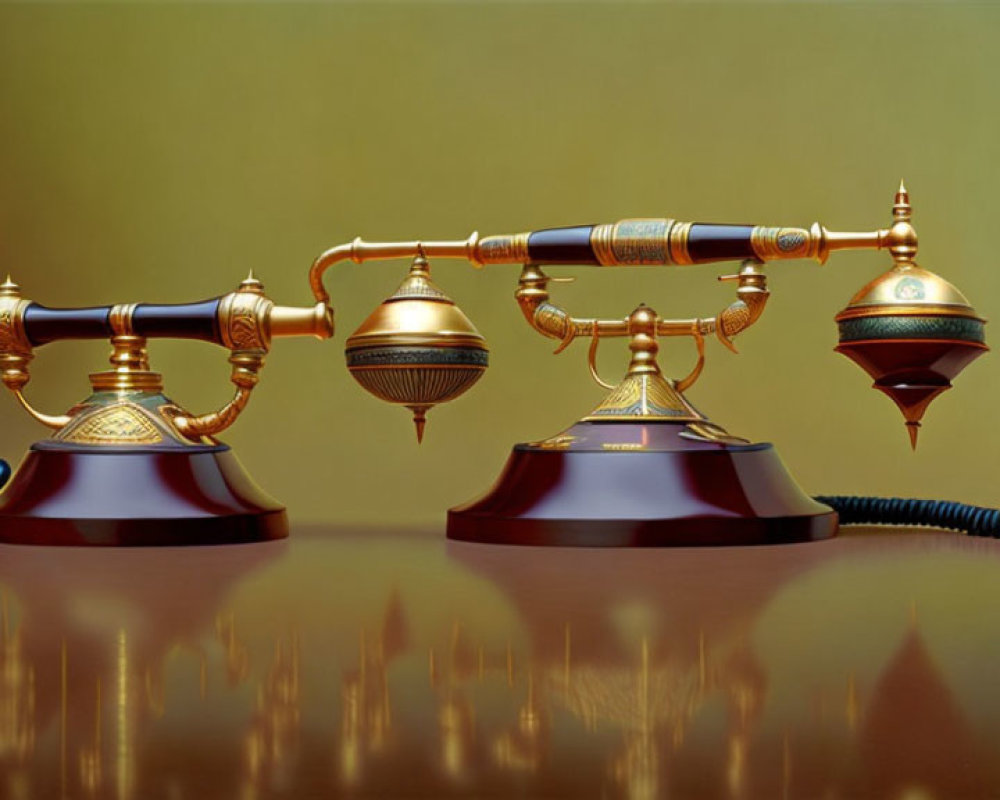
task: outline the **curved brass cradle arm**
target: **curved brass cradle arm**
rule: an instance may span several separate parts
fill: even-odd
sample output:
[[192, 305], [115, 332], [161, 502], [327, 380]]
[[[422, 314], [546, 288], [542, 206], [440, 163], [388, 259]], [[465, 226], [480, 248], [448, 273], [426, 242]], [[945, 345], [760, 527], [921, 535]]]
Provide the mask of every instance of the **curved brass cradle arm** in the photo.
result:
[[20, 390], [14, 390], [14, 395], [22, 407], [38, 422], [54, 430], [59, 430], [66, 426], [72, 419], [69, 415], [49, 415], [38, 411], [28, 402]]
[[334, 330], [332, 309], [323, 301], [310, 308], [277, 306], [263, 294], [263, 286], [251, 274], [236, 291], [224, 296], [220, 303], [218, 315], [222, 344], [230, 349], [231, 381], [238, 388], [232, 399], [218, 410], [202, 415], [180, 413], [173, 415], [173, 422], [184, 436], [195, 440], [205, 436], [211, 437], [230, 427], [246, 407], [253, 389], [257, 384], [273, 337], [310, 335], [320, 339], [332, 338]]
[[33, 407], [23, 394], [23, 388], [28, 382], [30, 378], [26, 367], [27, 360], [18, 368], [10, 364], [10, 357], [5, 357], [0, 360], [5, 362], [3, 369], [3, 382], [11, 391], [19, 403], [31, 417], [43, 425], [57, 431], [66, 426], [73, 419], [68, 415], [50, 415], [42, 413]]
[[229, 360], [232, 365], [231, 381], [238, 387], [234, 396], [224, 407], [213, 412], [196, 416], [181, 413], [173, 415], [172, 421], [182, 434], [191, 439], [198, 439], [205, 436], [211, 437], [223, 431], [232, 425], [246, 407], [253, 389], [259, 381], [258, 373], [264, 362], [266, 351], [262, 350], [253, 351], [233, 351]]

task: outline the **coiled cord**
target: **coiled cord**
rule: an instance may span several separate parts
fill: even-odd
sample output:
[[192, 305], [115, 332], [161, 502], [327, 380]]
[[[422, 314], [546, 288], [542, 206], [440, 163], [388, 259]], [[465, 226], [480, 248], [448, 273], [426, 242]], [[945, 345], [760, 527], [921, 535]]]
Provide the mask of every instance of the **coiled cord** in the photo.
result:
[[903, 526], [928, 526], [963, 531], [972, 536], [1000, 538], [1000, 509], [982, 507], [955, 502], [899, 498], [887, 498], [852, 496], [816, 496], [814, 500], [832, 507], [839, 515], [841, 525], [877, 524]]

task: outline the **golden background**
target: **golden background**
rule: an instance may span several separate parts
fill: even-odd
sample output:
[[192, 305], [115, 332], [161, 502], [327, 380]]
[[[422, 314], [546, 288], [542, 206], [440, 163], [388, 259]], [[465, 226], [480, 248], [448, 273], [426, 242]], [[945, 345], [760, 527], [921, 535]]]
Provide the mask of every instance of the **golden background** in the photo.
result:
[[[985, 318], [1000, 316], [993, 230], [1000, 8], [977, 4], [348, 4], [0, 6], [0, 261], [31, 298], [49, 306], [191, 301], [230, 291], [252, 268], [279, 304], [310, 304], [306, 270], [320, 250], [351, 239], [457, 238], [637, 216], [788, 225], [822, 224], [839, 230], [885, 228], [900, 176], [910, 189], [921, 246], [918, 262], [956, 283]], [[432, 264], [435, 279], [467, 312], [491, 345], [491, 369], [466, 397], [431, 412], [425, 442], [417, 447], [408, 412], [378, 403], [353, 382], [343, 365], [343, 340], [403, 277], [406, 262], [338, 266], [327, 275], [339, 326], [333, 342], [277, 341], [245, 416], [224, 436], [262, 487], [288, 505], [292, 519], [356, 525], [440, 524], [446, 509], [487, 489], [514, 443], [554, 434], [591, 409], [602, 395], [587, 374], [584, 342], [559, 355], [524, 323], [512, 298], [517, 267], [494, 267], [479, 273], [456, 261]], [[913, 455], [899, 413], [859, 369], [837, 354], [833, 316], [859, 287], [890, 265], [887, 254], [836, 254], [825, 267], [799, 261], [770, 268], [772, 299], [762, 322], [738, 339], [739, 357], [710, 341], [708, 366], [689, 398], [731, 432], [774, 443], [806, 491], [937, 497], [995, 505], [1000, 436], [992, 422], [1000, 380], [993, 355], [976, 362], [932, 407]], [[579, 276], [576, 285], [555, 287], [554, 297], [576, 314], [621, 317], [643, 300], [664, 315], [714, 314], [732, 300], [732, 287], [714, 281], [732, 265], [671, 270], [552, 270]], [[225, 351], [193, 342], [152, 342], [151, 354], [172, 398], [198, 413], [230, 397]], [[52, 344], [38, 353], [28, 394], [45, 411], [59, 413], [87, 394], [86, 374], [105, 365], [106, 342]], [[0, 453], [13, 462], [43, 432], [7, 398], [1, 408]], [[665, 370], [685, 374], [695, 357], [689, 343], [665, 345]], [[599, 361], [606, 380], [627, 363], [624, 344], [604, 343]]]

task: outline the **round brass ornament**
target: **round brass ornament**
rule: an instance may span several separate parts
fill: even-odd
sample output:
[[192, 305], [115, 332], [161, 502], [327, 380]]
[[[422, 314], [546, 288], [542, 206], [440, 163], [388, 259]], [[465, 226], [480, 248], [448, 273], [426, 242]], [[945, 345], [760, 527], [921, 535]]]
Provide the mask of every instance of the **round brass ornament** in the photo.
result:
[[951, 387], [951, 382], [968, 364], [988, 350], [985, 343], [984, 320], [979, 317], [961, 292], [941, 277], [910, 262], [902, 262], [861, 289], [837, 316], [839, 343], [836, 349], [862, 367], [874, 380], [874, 386], [892, 399], [904, 416], [911, 443], [915, 447], [920, 424], [926, 409], [936, 397]]
[[380, 399], [407, 407], [412, 411], [418, 440], [422, 441], [427, 411], [433, 406], [456, 398], [469, 389], [481, 376], [488, 365], [488, 349], [483, 338], [467, 317], [442, 290], [431, 281], [427, 259], [418, 256], [413, 262], [409, 273], [394, 294], [381, 303], [347, 340], [345, 352], [348, 369], [361, 386]]
[[839, 330], [839, 343], [836, 349], [862, 367], [874, 380], [873, 386], [891, 398], [903, 414], [912, 447], [916, 447], [918, 431], [925, 411], [936, 397], [951, 387], [951, 382], [968, 364], [988, 350], [984, 332], [985, 320], [978, 316], [964, 295], [953, 285], [938, 275], [916, 265], [918, 237], [911, 223], [912, 211], [907, 190], [901, 181], [893, 206], [894, 223], [890, 229], [879, 233], [879, 247], [890, 251], [895, 265], [859, 290], [835, 319]]

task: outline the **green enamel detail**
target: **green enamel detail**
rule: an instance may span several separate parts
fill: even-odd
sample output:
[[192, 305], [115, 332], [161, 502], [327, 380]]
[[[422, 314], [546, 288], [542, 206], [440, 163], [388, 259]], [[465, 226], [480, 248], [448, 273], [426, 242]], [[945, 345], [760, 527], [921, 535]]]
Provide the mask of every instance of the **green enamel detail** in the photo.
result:
[[980, 343], [985, 343], [984, 324], [981, 320], [966, 317], [948, 316], [910, 316], [897, 315], [865, 317], [844, 320], [839, 323], [840, 342], [886, 339], [949, 339]]
[[346, 353], [348, 367], [376, 366], [427, 365], [470, 366], [486, 367], [488, 363], [488, 352], [479, 348], [457, 347], [436, 348], [404, 346], [350, 349]]

